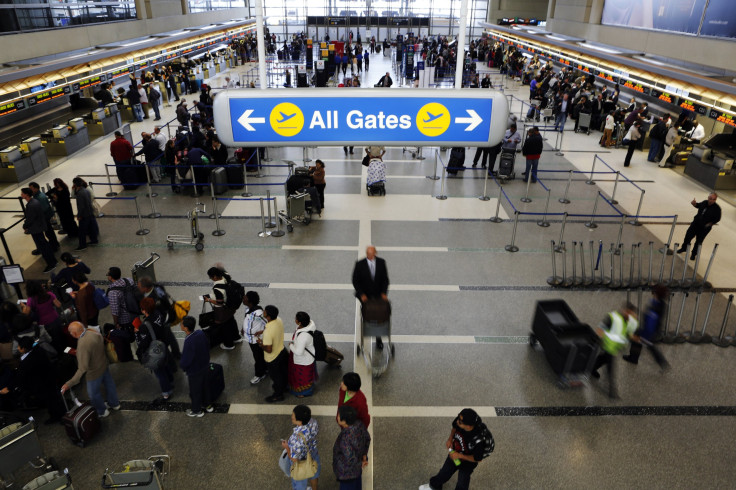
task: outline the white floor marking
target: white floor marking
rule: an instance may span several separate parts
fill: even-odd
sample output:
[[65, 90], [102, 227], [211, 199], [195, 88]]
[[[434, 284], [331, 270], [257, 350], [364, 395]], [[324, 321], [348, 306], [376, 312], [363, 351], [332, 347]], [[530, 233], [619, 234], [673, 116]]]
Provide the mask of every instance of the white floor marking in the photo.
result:
[[[352, 284], [346, 283], [341, 284], [333, 283], [270, 283], [268, 288], [275, 289], [295, 289], [299, 290], [308, 289], [333, 290], [353, 290]], [[390, 289], [396, 291], [425, 291], [456, 292], [460, 291], [460, 286], [456, 285], [422, 285], [400, 284], [391, 284]]]
[[[415, 417], [430, 417], [453, 418], [463, 409], [468, 407], [460, 406], [371, 406], [370, 412], [371, 417], [392, 418]], [[277, 405], [232, 403], [227, 414], [232, 415], [290, 415], [293, 409], [292, 404]], [[335, 416], [337, 412], [336, 405], [313, 405], [309, 405], [313, 415], [322, 416]], [[497, 417], [495, 406], [472, 407], [482, 417]]]

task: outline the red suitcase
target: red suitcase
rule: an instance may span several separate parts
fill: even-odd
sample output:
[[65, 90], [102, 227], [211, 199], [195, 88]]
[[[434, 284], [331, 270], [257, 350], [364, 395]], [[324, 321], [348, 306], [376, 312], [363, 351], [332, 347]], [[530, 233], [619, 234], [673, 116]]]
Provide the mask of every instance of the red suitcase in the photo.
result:
[[62, 418], [62, 422], [70, 439], [78, 446], [83, 447], [99, 432], [101, 426], [99, 417], [94, 407], [87, 402], [81, 403], [73, 394], [71, 390], [68, 390], [72, 399], [72, 404], [71, 409], [67, 403], [66, 397], [62, 397], [68, 412]]

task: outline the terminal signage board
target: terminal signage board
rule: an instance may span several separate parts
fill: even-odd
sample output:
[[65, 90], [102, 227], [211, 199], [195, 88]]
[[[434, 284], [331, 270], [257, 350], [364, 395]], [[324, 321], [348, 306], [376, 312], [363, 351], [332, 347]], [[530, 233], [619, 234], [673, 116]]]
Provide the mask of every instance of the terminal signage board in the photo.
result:
[[506, 129], [509, 111], [507, 99], [500, 92], [415, 89], [411, 91], [388, 89], [365, 88], [348, 91], [337, 89], [296, 89], [287, 91], [234, 89], [219, 92], [214, 101], [215, 126], [219, 137], [227, 146], [337, 146], [369, 144], [427, 146], [439, 144], [446, 146], [487, 146], [499, 143]]
[[43, 91], [35, 94], [30, 98], [26, 99], [29, 106], [33, 106], [39, 104], [64, 96], [70, 92], [70, 88], [68, 85], [63, 87], [58, 87]]
[[678, 105], [679, 98], [677, 95], [667, 92], [655, 89], [651, 89], [651, 96], [663, 101], [669, 104]]
[[9, 102], [0, 103], [0, 116], [8, 115], [26, 108], [24, 100], [17, 100]]

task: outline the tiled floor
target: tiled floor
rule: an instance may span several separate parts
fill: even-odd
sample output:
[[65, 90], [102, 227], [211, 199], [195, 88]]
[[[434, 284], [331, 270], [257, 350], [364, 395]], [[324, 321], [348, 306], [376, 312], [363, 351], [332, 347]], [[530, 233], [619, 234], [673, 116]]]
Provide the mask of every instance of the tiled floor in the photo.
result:
[[[198, 314], [198, 296], [207, 289], [206, 269], [216, 262], [224, 263], [236, 279], [259, 291], [264, 304], [277, 304], [289, 331], [295, 311], [306, 310], [346, 358], [342, 371], [320, 367], [318, 391], [309, 401], [321, 426], [319, 447], [323, 465], [320, 489], [338, 488], [331, 471], [337, 389], [342, 372], [355, 368], [361, 375], [373, 416], [371, 462], [364, 474], [364, 488], [410, 490], [427, 481], [442, 464], [452, 416], [463, 406], [477, 407], [495, 436], [496, 451], [474, 471], [472, 488], [726, 488], [733, 485], [733, 432], [736, 428], [732, 348], [687, 344], [662, 346], [673, 368], [663, 375], [645, 352], [639, 366], [618, 365], [620, 400], [608, 400], [606, 375], [579, 390], [561, 390], [542, 353], [530, 349], [526, 341], [537, 299], [564, 299], [582, 321], [593, 324], [627, 298], [627, 291], [590, 288], [554, 290], [546, 282], [552, 272], [550, 241], [559, 241], [563, 211], [571, 214], [565, 229], [567, 278], [582, 276], [579, 248], [573, 277], [572, 242], [584, 243], [585, 277], [591, 277], [589, 243], [604, 245], [598, 274], [610, 275], [610, 243], [623, 243], [623, 259], [614, 256], [614, 279], [656, 277], [662, 269], [666, 281], [674, 259], [673, 278], [691, 277], [693, 269], [683, 269], [682, 256], [663, 256], [657, 251], [668, 238], [673, 214], [679, 217], [673, 241], [681, 241], [693, 211], [688, 201], [705, 199], [708, 191], [675, 170], [659, 169], [638, 152], [630, 168], [622, 169], [623, 150], [599, 151], [597, 134], [587, 136], [565, 131], [562, 157], [546, 146], [539, 170], [559, 170], [540, 177], [550, 191], [550, 228], [539, 227], [539, 214], [521, 214], [514, 240], [520, 252], [505, 252], [512, 239], [514, 207], [523, 213], [543, 213], [548, 193], [538, 184], [530, 189], [531, 204], [521, 203], [527, 187], [518, 179], [507, 184], [499, 213], [502, 224], [487, 221], [495, 212], [499, 190], [493, 179], [487, 183], [488, 202], [479, 200], [485, 185], [483, 170], [444, 180], [445, 201], [436, 199], [443, 183], [425, 178], [434, 172], [437, 148], [424, 148], [425, 160], [414, 160], [399, 147], [387, 150], [387, 196], [369, 198], [364, 191], [365, 173], [358, 154], [345, 156], [341, 148], [319, 148], [309, 154], [327, 164], [326, 210], [308, 226], [299, 224], [282, 238], [256, 236], [261, 229], [259, 201], [218, 201], [224, 237], [212, 236], [216, 220], [200, 219], [206, 247], [200, 254], [191, 247], [166, 248], [165, 235], [187, 232], [186, 214], [194, 201], [160, 186], [154, 205], [162, 218], [141, 220], [152, 233], [139, 237], [133, 200], [105, 200], [106, 186], [94, 186], [103, 209], [101, 245], [81, 253], [98, 282], [111, 264], [127, 269], [153, 252], [161, 254], [155, 273], [175, 298], [189, 299]], [[103, 433], [85, 450], [70, 445], [61, 427], [39, 428], [44, 450], [72, 473], [76, 488], [95, 488], [105, 467], [115, 468], [130, 459], [163, 453], [172, 454], [172, 472], [167, 488], [288, 489], [288, 481], [276, 468], [280, 439], [290, 432], [289, 414], [296, 398], [274, 407], [263, 402], [269, 383], [251, 387], [252, 365], [250, 352], [242, 346], [231, 352], [212, 350], [213, 359], [225, 366], [227, 386], [217, 413], [193, 420], [178, 412], [188, 401], [185, 377], [178, 372], [172, 413], [146, 403], [158, 397], [156, 379], [135, 363], [112, 366], [125, 409], [103, 421]], [[349, 279], [354, 262], [372, 242], [389, 264], [396, 357], [382, 377], [373, 380], [363, 358], [355, 355], [356, 307]], [[708, 278], [718, 290], [705, 331], [718, 335], [736, 264], [728, 246], [736, 239], [734, 207], [722, 201], [723, 220], [708, 237], [696, 277], [704, 275], [714, 243], [721, 244]], [[621, 214], [635, 215], [641, 193], [631, 184], [618, 183], [615, 209], [600, 200], [594, 229], [587, 228], [598, 190], [610, 199], [615, 174], [595, 174], [596, 186], [585, 185], [586, 176], [576, 173], [570, 188], [571, 205], [560, 204], [570, 170], [590, 171], [595, 154], [646, 191], [641, 211], [643, 226], [619, 225]], [[69, 182], [75, 174], [102, 175], [108, 159], [108, 137], [38, 177], [43, 184], [58, 176]], [[670, 331], [702, 327], [710, 294], [704, 292], [696, 321], [692, 321], [697, 291], [691, 291], [680, 314], [684, 294], [678, 292], [671, 303]], [[15, 260], [25, 266], [27, 277], [41, 277], [42, 264], [30, 255], [30, 239], [15, 228], [5, 234]], [[267, 177], [249, 177], [249, 190], [261, 198], [268, 190], [282, 202], [285, 167], [269, 167]], [[387, 58], [375, 56], [362, 84], [369, 87], [391, 68]], [[302, 159], [302, 149], [271, 149], [272, 164]], [[115, 186], [121, 197], [136, 196], [143, 215], [151, 211], [145, 188], [126, 192]], [[631, 243], [641, 243], [641, 263], [631, 263]], [[149, 129], [150, 124], [133, 123], [133, 135]], [[3, 226], [13, 222], [12, 212], [1, 215]], [[732, 336], [735, 326], [732, 314], [725, 331]], [[557, 274], [561, 276], [563, 255], [557, 253]], [[2, 201], [2, 209], [13, 210], [14, 201]], [[165, 108], [164, 121], [173, 116], [173, 108]], [[63, 240], [63, 249], [71, 250], [76, 244]], [[238, 197], [242, 191], [232, 191], [224, 197]], [[517, 158], [517, 175], [524, 164]], [[595, 171], [607, 170], [599, 161]]]

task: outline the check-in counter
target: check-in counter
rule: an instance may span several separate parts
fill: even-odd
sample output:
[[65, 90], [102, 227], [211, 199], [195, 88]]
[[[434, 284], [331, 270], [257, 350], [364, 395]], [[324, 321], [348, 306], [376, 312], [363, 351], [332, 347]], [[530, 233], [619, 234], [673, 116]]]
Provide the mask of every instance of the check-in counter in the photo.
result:
[[17, 146], [12, 146], [0, 150], [0, 181], [17, 183], [28, 179], [35, 174], [30, 156], [26, 157], [22, 154], [21, 149]]
[[91, 114], [85, 117], [86, 126], [90, 136], [104, 136], [113, 132], [119, 128], [122, 124], [120, 115], [117, 104], [108, 104], [103, 108], [99, 108], [92, 111]]
[[716, 190], [736, 190], [736, 172], [733, 168], [734, 160], [734, 155], [716, 152], [706, 152], [700, 155], [696, 150], [688, 158], [684, 173], [704, 185], [709, 189]]
[[41, 134], [41, 140], [49, 156], [68, 156], [78, 151], [86, 146], [90, 143], [88, 130], [81, 118], [76, 118], [69, 121], [70, 125], [64, 125], [56, 126], [50, 131], [45, 132]]

